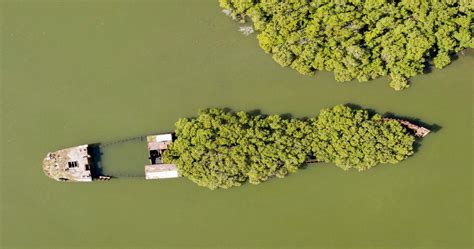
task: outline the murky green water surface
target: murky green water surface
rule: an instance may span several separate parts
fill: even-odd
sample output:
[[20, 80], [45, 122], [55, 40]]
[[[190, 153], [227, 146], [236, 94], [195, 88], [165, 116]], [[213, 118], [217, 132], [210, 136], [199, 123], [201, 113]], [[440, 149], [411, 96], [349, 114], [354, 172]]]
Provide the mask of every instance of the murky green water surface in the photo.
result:
[[[258, 47], [255, 36], [245, 37], [237, 31], [238, 25], [221, 13], [216, 0], [196, 1], [2, 1], [1, 6], [1, 120], [2, 125], [1, 152], [1, 248], [109, 248], [120, 249], [151, 248], [471, 248], [472, 224], [472, 96], [474, 54], [471, 50], [447, 68], [414, 78], [412, 88], [402, 92], [392, 91], [385, 78], [366, 83], [335, 84], [331, 73], [320, 73], [313, 77], [302, 76], [289, 69], [283, 69]], [[319, 109], [340, 103], [352, 103], [384, 113], [391, 112], [409, 117], [417, 117], [429, 124], [437, 124], [442, 128], [424, 139], [417, 154], [396, 166], [381, 166], [366, 172], [343, 171], [330, 165], [312, 165], [284, 179], [275, 179], [258, 186], [250, 185], [223, 191], [211, 191], [197, 186], [186, 179], [149, 181], [133, 178], [87, 184], [64, 184], [49, 179], [41, 172], [41, 161], [48, 151], [86, 143], [104, 142], [148, 134], [170, 131], [178, 118], [192, 116], [202, 107], [227, 107], [237, 110], [261, 110], [265, 113], [289, 113], [297, 117], [316, 115]], [[106, 148], [103, 159], [104, 167], [114, 172], [140, 174], [146, 161], [145, 143], [136, 141]]]

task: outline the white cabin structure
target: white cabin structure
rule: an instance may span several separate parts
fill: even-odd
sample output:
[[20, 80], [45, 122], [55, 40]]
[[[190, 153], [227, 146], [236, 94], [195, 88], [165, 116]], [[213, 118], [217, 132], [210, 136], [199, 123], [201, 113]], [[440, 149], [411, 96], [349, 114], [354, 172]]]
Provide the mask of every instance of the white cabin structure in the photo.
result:
[[147, 180], [158, 179], [175, 178], [179, 177], [179, 174], [177, 169], [175, 165], [173, 164], [159, 164], [155, 165], [146, 165], [145, 168], [145, 173], [146, 173], [145, 177]]

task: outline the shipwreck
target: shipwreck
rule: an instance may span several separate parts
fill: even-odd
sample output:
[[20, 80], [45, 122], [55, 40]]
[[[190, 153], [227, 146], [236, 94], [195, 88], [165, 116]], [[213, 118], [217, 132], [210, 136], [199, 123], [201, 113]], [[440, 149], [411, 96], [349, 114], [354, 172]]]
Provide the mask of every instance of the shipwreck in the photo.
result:
[[[89, 150], [90, 146], [88, 144], [64, 149], [48, 153], [43, 161], [43, 170], [46, 175], [51, 178], [58, 181], [83, 182], [91, 182], [94, 180], [110, 180], [114, 176], [101, 175], [91, 166], [94, 159]], [[148, 154], [149, 164], [144, 166], [144, 179], [149, 180], [175, 178], [180, 177], [179, 171], [176, 165], [163, 162], [162, 157], [163, 153], [167, 150], [169, 145], [173, 143], [173, 134], [169, 133], [146, 136], [146, 142]], [[407, 129], [411, 131], [416, 137], [423, 137], [430, 133], [429, 129], [412, 123], [406, 120], [390, 118], [383, 118], [382, 121], [394, 121], [398, 122]], [[306, 160], [306, 163], [318, 162], [315, 158]]]

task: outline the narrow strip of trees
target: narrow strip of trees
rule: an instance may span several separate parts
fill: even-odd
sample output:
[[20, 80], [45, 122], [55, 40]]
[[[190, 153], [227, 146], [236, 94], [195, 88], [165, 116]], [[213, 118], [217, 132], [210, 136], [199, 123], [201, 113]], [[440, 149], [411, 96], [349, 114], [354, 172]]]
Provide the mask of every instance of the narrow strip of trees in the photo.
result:
[[385, 0], [292, 0], [285, 1], [267, 0], [219, 0], [220, 5], [226, 14], [241, 21], [251, 19], [256, 30], [260, 32], [257, 37], [261, 48], [267, 53], [272, 53], [275, 61], [283, 66], [288, 66], [303, 74], [312, 74], [316, 71], [333, 71], [336, 80], [341, 82], [353, 80], [366, 81], [389, 74], [391, 78], [390, 86], [397, 90], [408, 88], [408, 78], [420, 74], [431, 64], [441, 69], [450, 63], [453, 54], [469, 47], [474, 48], [474, 43], [472, 38], [473, 26], [472, 22], [474, 5], [472, 0], [438, 0], [434, 1], [404, 0], [389, 1]]
[[165, 162], [176, 164], [181, 175], [187, 177], [199, 185], [212, 189], [238, 186], [247, 181], [253, 184], [259, 184], [274, 176], [283, 177], [299, 169], [304, 162], [309, 160], [332, 163], [345, 170], [353, 168], [362, 171], [381, 163], [394, 164], [412, 155], [415, 137], [396, 120], [383, 120], [380, 115], [370, 116], [366, 110], [356, 110], [346, 106], [340, 105], [329, 109], [322, 110], [318, 116], [307, 119], [294, 119], [284, 118], [278, 115], [251, 115], [244, 112], [229, 112], [215, 108], [201, 111], [197, 117], [192, 119], [182, 118], [176, 124], [176, 139], [163, 156]]

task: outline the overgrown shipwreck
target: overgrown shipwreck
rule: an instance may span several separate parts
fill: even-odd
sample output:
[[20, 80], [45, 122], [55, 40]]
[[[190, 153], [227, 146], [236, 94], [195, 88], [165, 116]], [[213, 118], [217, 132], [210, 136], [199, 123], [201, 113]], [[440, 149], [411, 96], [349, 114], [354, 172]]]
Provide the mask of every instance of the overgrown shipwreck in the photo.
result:
[[[92, 165], [93, 157], [92, 159], [88, 144], [74, 147], [68, 148], [48, 153], [43, 161], [43, 171], [49, 177], [58, 181], [81, 182], [90, 182], [94, 180], [110, 180], [114, 176], [101, 175], [97, 173]], [[173, 133], [146, 136], [147, 148], [150, 164], [144, 166], [145, 179], [148, 180], [174, 178], [180, 177], [177, 167], [173, 164], [167, 164], [162, 161], [162, 157], [163, 153], [173, 141]], [[424, 127], [416, 125], [406, 120], [388, 118], [384, 118], [385, 121], [394, 120], [413, 132], [416, 137], [424, 137], [431, 131]], [[305, 163], [317, 162], [317, 160], [309, 160]]]

